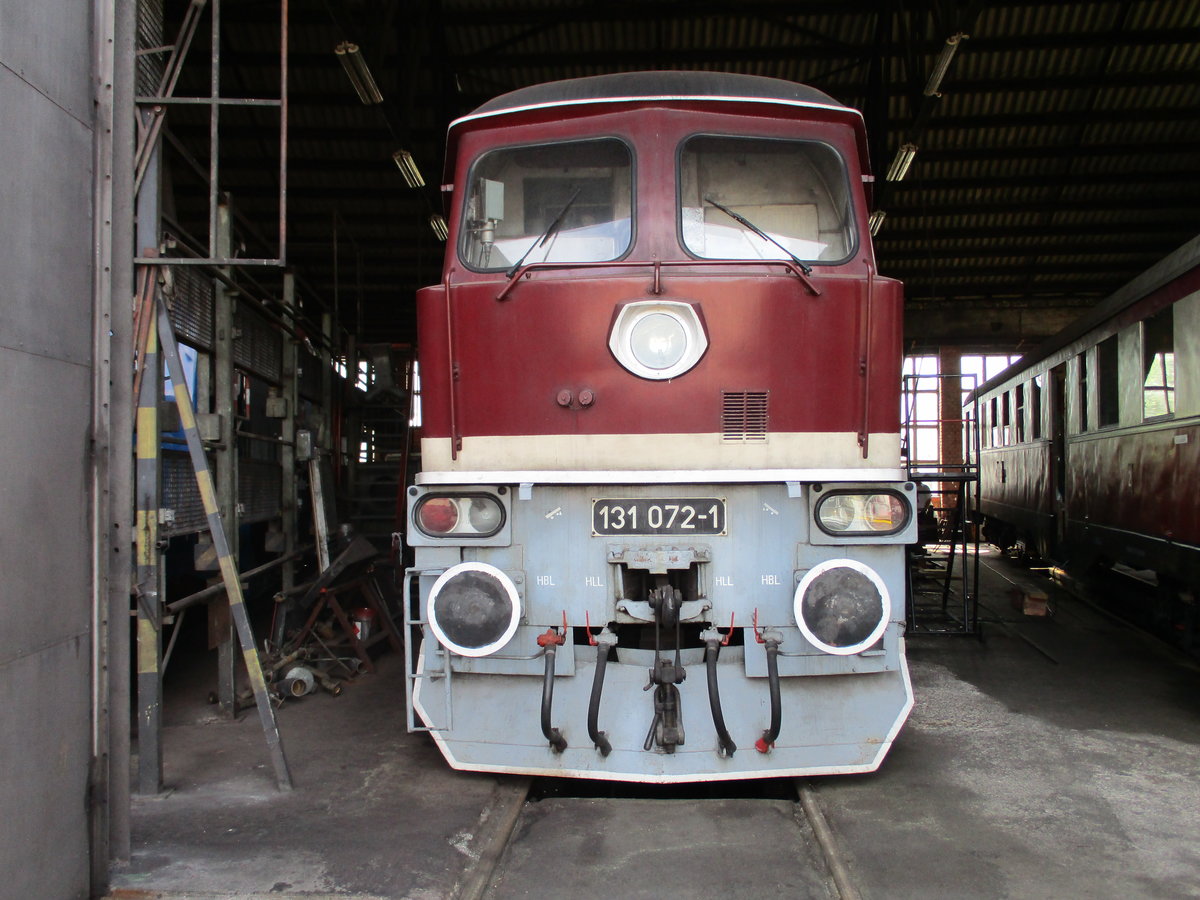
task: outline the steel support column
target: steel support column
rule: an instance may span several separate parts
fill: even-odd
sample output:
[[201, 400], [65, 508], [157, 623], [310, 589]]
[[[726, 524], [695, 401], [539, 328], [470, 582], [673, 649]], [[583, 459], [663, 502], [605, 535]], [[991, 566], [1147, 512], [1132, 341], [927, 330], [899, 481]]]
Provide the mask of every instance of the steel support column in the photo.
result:
[[[299, 404], [299, 347], [296, 341], [285, 335], [282, 357], [281, 394], [286, 408], [281, 423], [280, 463], [281, 471], [281, 527], [284, 537], [284, 556], [288, 559], [281, 571], [281, 594], [287, 598], [295, 584], [295, 562], [292, 558], [297, 545], [297, 508], [295, 440], [296, 436], [296, 415]], [[283, 304], [295, 322], [296, 306], [294, 273], [287, 271], [283, 278]], [[286, 607], [275, 609], [276, 624], [271, 637], [276, 644], [281, 644], [286, 620]]]
[[[214, 412], [220, 417], [215, 469], [218, 512], [224, 526], [231, 556], [236, 561], [239, 555], [239, 539], [236, 418], [236, 377], [233, 352], [236, 300], [224, 279], [214, 279]], [[220, 710], [228, 716], [236, 716], [236, 650], [232, 625], [228, 613], [228, 598], [215, 601], [210, 610], [214, 631], [210, 639], [216, 643], [218, 654], [218, 697]], [[228, 257], [232, 244], [232, 218], [228, 199], [216, 205], [216, 255]]]
[[961, 354], [957, 347], [940, 347], [938, 353], [940, 378], [939, 383], [939, 457], [943, 466], [950, 470], [960, 468], [964, 462], [963, 443], [964, 437], [962, 402]]
[[92, 754], [89, 784], [91, 894], [102, 895], [108, 887], [110, 860], [127, 860], [130, 854], [130, 771], [129, 576], [131, 572], [133, 396], [126, 362], [132, 357], [132, 324], [127, 299], [133, 295], [133, 232], [134, 4], [92, 0], [94, 110], [93, 305], [91, 508], [93, 634], [92, 639]]

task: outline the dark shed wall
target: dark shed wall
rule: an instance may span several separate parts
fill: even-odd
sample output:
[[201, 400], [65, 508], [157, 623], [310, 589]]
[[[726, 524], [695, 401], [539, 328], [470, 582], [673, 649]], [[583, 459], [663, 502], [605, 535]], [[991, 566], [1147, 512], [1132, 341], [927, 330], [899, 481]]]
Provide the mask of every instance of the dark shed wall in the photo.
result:
[[87, 785], [91, 743], [91, 536], [88, 495], [92, 376], [92, 161], [93, 147], [91, 8], [74, 0], [40, 0], [36, 3], [0, 3], [0, 162], [0, 273], [0, 574], [0, 811], [0, 898], [86, 897], [89, 879]]

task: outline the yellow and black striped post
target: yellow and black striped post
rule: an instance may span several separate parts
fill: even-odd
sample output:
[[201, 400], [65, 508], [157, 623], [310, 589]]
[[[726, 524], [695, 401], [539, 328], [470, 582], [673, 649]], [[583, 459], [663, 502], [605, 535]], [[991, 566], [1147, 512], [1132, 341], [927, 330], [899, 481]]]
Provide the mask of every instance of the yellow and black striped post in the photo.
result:
[[[138, 754], [137, 788], [141, 794], [156, 794], [162, 790], [161, 713], [162, 700], [161, 645], [162, 601], [160, 593], [161, 574], [158, 529], [160, 451], [158, 405], [161, 390], [160, 363], [157, 337], [152, 327], [145, 330], [140, 351], [136, 422], [135, 596], [136, 600], [136, 670]], [[144, 266], [139, 273], [139, 298], [152, 293], [154, 289], [152, 267]], [[155, 307], [144, 302], [139, 308], [142, 315], [153, 320]]]
[[244, 660], [275, 771], [277, 782], [281, 790], [291, 789], [292, 782], [245, 605], [238, 571], [230, 549], [218, 508], [216, 493], [199, 434], [183, 370], [165, 301], [158, 297], [158, 331], [162, 353], [166, 363], [214, 548], [217, 554], [231, 614], [242, 648]]

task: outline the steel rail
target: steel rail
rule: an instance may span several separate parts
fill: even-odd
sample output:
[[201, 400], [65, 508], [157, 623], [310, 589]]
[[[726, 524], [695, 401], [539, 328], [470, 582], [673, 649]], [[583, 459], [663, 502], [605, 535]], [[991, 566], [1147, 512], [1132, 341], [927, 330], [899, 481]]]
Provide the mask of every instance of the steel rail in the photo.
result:
[[812, 788], [806, 780], [797, 779], [795, 783], [798, 797], [798, 804], [805, 819], [811, 827], [838, 894], [841, 900], [862, 900], [863, 896], [851, 875], [844, 850], [828, 823]]
[[482, 900], [490, 886], [499, 863], [512, 838], [531, 789], [532, 779], [528, 777], [520, 777], [515, 779], [498, 782], [493, 800], [485, 808], [481, 816], [480, 824], [485, 827], [493, 822], [492, 829], [484, 835], [484, 843], [478, 856], [467, 868], [451, 894], [451, 900]]

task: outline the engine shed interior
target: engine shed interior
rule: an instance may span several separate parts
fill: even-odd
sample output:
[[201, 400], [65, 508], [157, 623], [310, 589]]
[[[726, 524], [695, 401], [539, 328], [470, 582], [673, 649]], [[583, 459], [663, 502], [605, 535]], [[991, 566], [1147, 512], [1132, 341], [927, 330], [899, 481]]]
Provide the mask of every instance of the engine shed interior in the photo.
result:
[[[18, 859], [62, 832], [81, 864], [37, 875], [64, 897], [109, 884], [113, 860], [129, 858], [131, 802], [165, 794], [163, 733], [173, 667], [211, 690], [216, 720], [254, 723], [279, 788], [292, 780], [271, 703], [278, 692], [335, 694], [386, 655], [403, 658], [402, 572], [410, 553], [405, 491], [420, 468], [422, 421], [416, 291], [441, 282], [447, 251], [476, 276], [511, 275], [519, 263], [619, 261], [637, 239], [637, 161], [626, 141], [592, 137], [551, 158], [539, 147], [507, 147], [480, 156], [466, 185], [452, 185], [451, 123], [488, 109], [496, 96], [542, 84], [611, 73], [685, 71], [757, 75], [807, 85], [864, 115], [869, 224], [879, 276], [904, 283], [902, 443], [907, 477], [922, 490], [922, 542], [965, 555], [989, 541], [1052, 566], [1101, 560], [1173, 599], [1132, 617], [1194, 655], [1200, 647], [1195, 591], [1197, 399], [1196, 235], [1200, 232], [1200, 6], [1187, 0], [752, 2], [536, 0], [59, 0], [0, 12], [0, 101], [30, 126], [0, 136], [10, 166], [0, 256], [12, 284], [0, 316], [5, 528], [0, 565], [17, 580], [0, 610], [17, 623], [0, 641], [0, 682], [15, 699], [0, 730], [31, 732], [29, 761], [0, 788], [0, 808], [39, 809], [34, 827], [0, 824], [0, 863]], [[679, 144], [676, 218], [681, 257], [839, 262], [855, 253], [854, 189], [828, 145], [700, 133]], [[767, 398], [751, 390], [722, 402], [730, 442], [755, 443], [768, 433]], [[335, 645], [332, 670], [291, 674], [320, 641]], [[973, 592], [962, 563], [937, 584], [955, 597]], [[48, 384], [66, 425], [39, 424]], [[671, 576], [689, 598], [700, 591], [693, 568]], [[39, 709], [52, 688], [65, 714], [48, 723]], [[977, 634], [980, 612], [965, 605], [959, 633]], [[591, 404], [577, 388], [557, 405], [576, 412]], [[732, 212], [770, 232], [770, 243], [736, 222]], [[35, 772], [35, 756], [64, 760], [59, 769]], [[658, 581], [633, 568], [633, 593]], [[1067, 459], [1086, 461], [1088, 474], [1070, 474]], [[463, 212], [455, 246], [446, 228]]]

